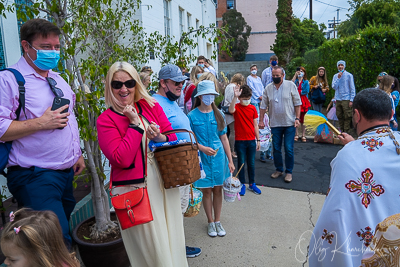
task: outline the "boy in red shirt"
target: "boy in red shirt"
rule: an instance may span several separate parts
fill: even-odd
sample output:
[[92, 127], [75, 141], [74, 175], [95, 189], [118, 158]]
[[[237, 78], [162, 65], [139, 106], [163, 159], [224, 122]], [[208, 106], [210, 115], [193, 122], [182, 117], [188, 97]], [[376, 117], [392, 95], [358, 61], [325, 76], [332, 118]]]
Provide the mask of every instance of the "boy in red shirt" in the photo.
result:
[[[255, 106], [250, 105], [252, 93], [251, 88], [247, 85], [242, 85], [241, 87], [237, 86], [234, 90], [234, 97], [229, 108], [229, 112], [234, 115], [235, 123], [235, 149], [237, 153], [238, 163], [238, 169], [247, 160], [247, 168], [249, 180], [249, 185], [248, 189], [252, 191], [256, 194], [261, 194], [261, 190], [255, 185], [255, 154], [260, 148], [259, 131], [257, 119], [258, 115]], [[242, 184], [240, 195], [242, 196], [246, 193], [245, 180], [245, 172], [243, 167], [239, 174], [239, 179]], [[238, 98], [240, 103], [235, 104]]]

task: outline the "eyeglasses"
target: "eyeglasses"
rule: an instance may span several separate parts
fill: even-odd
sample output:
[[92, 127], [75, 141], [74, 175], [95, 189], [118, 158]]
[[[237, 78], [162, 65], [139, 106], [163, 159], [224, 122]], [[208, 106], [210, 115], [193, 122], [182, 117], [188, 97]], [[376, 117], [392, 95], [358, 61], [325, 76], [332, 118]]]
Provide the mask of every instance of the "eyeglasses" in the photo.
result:
[[175, 86], [179, 86], [180, 84], [183, 85], [185, 81], [178, 82], [172, 81], [175, 82]]
[[57, 83], [54, 79], [50, 77], [46, 77], [46, 81], [47, 80], [54, 95], [58, 97], [63, 97], [64, 95], [63, 91], [60, 88], [56, 87]]
[[118, 81], [113, 81], [111, 82], [111, 86], [112, 88], [117, 90], [122, 88], [123, 85], [125, 85], [127, 89], [128, 88], [130, 89], [135, 87], [136, 83], [137, 82], [134, 79], [128, 80], [124, 82]]

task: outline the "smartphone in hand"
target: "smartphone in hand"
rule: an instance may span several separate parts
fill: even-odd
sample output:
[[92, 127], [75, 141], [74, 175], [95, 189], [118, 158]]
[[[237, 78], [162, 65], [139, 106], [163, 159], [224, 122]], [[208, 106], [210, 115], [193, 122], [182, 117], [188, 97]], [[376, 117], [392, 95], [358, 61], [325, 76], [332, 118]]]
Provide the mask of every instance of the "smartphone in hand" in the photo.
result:
[[[70, 100], [65, 98], [55, 97], [53, 101], [53, 103], [51, 109], [53, 111], [59, 108], [68, 104], [70, 104]], [[66, 113], [68, 111], [68, 107], [61, 112], [62, 113]], [[57, 128], [59, 129], [63, 129], [63, 127], [61, 128]]]

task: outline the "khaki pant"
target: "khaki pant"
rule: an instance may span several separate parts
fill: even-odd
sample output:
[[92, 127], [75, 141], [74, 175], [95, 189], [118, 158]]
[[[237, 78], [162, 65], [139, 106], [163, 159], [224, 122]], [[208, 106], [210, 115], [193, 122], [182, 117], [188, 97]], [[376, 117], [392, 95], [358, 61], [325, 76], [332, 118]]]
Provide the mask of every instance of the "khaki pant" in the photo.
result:
[[338, 117], [340, 129], [343, 132], [351, 134], [352, 111], [352, 109], [349, 105], [350, 100], [342, 100], [340, 101], [336, 101], [336, 116]]

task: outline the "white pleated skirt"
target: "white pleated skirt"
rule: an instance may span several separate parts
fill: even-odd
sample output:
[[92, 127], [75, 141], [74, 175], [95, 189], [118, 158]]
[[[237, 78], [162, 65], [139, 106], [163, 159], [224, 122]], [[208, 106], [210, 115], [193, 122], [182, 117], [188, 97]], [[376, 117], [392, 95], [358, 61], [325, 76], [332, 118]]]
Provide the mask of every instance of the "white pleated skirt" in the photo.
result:
[[[155, 158], [148, 157], [147, 184], [148, 193], [153, 216], [153, 221], [145, 224], [135, 226], [121, 231], [124, 244], [132, 267], [184, 267], [188, 266], [186, 255], [184, 231], [179, 188], [168, 189], [164, 189], [162, 179]], [[125, 187], [118, 187], [113, 189], [113, 194], [129, 192], [131, 189], [130, 185]]]

